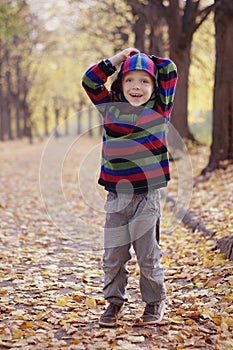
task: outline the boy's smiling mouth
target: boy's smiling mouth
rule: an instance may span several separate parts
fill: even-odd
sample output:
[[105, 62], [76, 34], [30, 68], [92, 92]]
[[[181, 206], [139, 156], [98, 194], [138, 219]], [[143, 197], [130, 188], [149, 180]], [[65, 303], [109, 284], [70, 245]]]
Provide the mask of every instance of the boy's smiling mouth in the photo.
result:
[[135, 97], [142, 97], [142, 94], [136, 93], [130, 93], [130, 96]]

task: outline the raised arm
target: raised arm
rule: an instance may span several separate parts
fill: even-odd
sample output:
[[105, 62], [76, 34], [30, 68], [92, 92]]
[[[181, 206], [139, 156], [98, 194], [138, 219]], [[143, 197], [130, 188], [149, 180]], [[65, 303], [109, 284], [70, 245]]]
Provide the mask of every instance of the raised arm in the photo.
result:
[[92, 102], [96, 105], [106, 103], [111, 101], [112, 97], [110, 93], [106, 87], [105, 84], [110, 76], [116, 71], [116, 66], [123, 62], [127, 58], [139, 52], [136, 48], [128, 48], [113, 56], [94, 65], [87, 70], [82, 79], [82, 85]]
[[98, 63], [92, 66], [86, 71], [82, 78], [82, 85], [92, 102], [96, 105], [106, 103], [110, 101], [110, 94], [108, 90], [105, 85], [109, 76], [111, 76], [117, 69], [112, 65], [110, 61], [106, 60], [103, 60]]
[[171, 60], [167, 58], [163, 58], [155, 56], [150, 56], [154, 62], [157, 68], [156, 80], [157, 82], [157, 110], [160, 114], [165, 116], [169, 121], [172, 108], [173, 108], [175, 92], [178, 77], [177, 73], [177, 69], [175, 63]]

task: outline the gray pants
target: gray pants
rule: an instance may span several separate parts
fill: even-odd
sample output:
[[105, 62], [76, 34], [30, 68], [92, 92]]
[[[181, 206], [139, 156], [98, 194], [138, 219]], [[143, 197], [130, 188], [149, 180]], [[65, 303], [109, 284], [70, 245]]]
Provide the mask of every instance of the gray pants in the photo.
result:
[[109, 192], [105, 206], [106, 212], [106, 218], [104, 234], [105, 242], [105, 249], [103, 258], [104, 282], [104, 295], [105, 299], [121, 306], [125, 300], [127, 300], [125, 292], [128, 280], [128, 272], [126, 268], [127, 262], [131, 259], [130, 248], [132, 245], [135, 251], [140, 269], [140, 289], [143, 301], [149, 304], [154, 304], [166, 298], [163, 268], [160, 263], [161, 251], [158, 241], [158, 225], [160, 217], [160, 194], [159, 190], [155, 190], [148, 193], [131, 195], [123, 194], [117, 194]]

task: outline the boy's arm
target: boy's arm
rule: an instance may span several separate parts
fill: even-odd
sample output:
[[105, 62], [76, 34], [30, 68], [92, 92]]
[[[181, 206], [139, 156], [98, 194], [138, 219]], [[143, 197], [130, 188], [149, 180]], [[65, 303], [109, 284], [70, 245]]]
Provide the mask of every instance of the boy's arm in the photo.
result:
[[132, 55], [139, 52], [136, 48], [128, 48], [113, 56], [106, 60], [103, 60], [97, 64], [94, 65], [87, 70], [82, 79], [82, 84], [87, 94], [91, 100], [95, 105], [106, 103], [111, 101], [111, 95], [105, 85], [109, 76], [111, 76], [116, 70], [116, 66]]
[[105, 86], [105, 84], [107, 81], [108, 77], [112, 75], [116, 70], [109, 60], [103, 60], [98, 63], [92, 66], [86, 71], [82, 78], [82, 85], [92, 102], [96, 105], [106, 103], [110, 101], [110, 94], [108, 90]]
[[157, 68], [157, 74], [156, 78], [157, 82], [157, 112], [164, 116], [169, 120], [172, 109], [173, 108], [175, 92], [178, 77], [177, 73], [177, 69], [175, 63], [170, 59], [153, 56], [151, 57], [155, 64]]

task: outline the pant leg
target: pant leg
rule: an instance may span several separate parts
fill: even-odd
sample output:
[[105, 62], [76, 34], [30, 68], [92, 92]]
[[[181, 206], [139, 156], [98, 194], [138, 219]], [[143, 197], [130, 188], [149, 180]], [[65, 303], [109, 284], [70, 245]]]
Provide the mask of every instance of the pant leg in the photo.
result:
[[127, 261], [132, 257], [129, 251], [131, 246], [128, 225], [128, 219], [125, 210], [127, 203], [124, 202], [126, 198], [110, 192], [107, 197], [107, 200], [105, 205], [106, 213], [106, 218], [104, 230], [104, 249], [103, 263], [104, 279], [104, 298], [110, 302], [120, 305], [127, 299], [125, 293], [128, 280], [128, 273], [126, 266]]
[[[133, 246], [136, 253], [138, 262], [140, 269], [140, 287], [142, 298], [146, 303], [152, 304], [162, 301], [166, 296], [166, 292], [164, 280], [164, 271], [160, 261], [162, 253], [161, 254], [161, 249], [158, 243], [159, 239], [160, 202], [160, 190], [156, 190], [142, 196], [140, 196], [134, 200], [139, 202], [134, 204], [135, 208], [132, 207], [133, 216], [131, 218], [129, 225], [130, 234], [132, 239]], [[144, 205], [143, 210], [142, 209], [142, 204]]]
[[138, 263], [140, 268], [140, 289], [143, 301], [149, 304], [154, 304], [166, 298], [166, 290], [164, 280], [164, 271], [162, 266], [160, 262], [161, 256], [161, 249], [156, 240], [155, 228], [153, 228], [137, 240], [133, 242], [134, 249], [137, 256]]
[[128, 272], [126, 268], [126, 264], [129, 259], [130, 261], [131, 255], [129, 251], [131, 245], [129, 244], [123, 246], [110, 248], [105, 248], [103, 259], [104, 281], [104, 298], [110, 302], [120, 305], [122, 305], [125, 300], [127, 300], [125, 293], [126, 288], [128, 280]]

